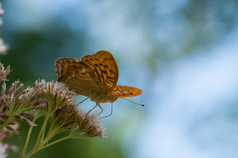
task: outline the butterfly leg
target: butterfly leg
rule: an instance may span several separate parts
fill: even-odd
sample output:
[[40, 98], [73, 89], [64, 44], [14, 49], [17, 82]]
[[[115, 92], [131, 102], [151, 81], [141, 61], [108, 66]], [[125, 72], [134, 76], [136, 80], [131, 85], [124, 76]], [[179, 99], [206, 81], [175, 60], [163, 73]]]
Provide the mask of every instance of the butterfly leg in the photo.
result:
[[113, 103], [111, 103], [111, 113], [108, 115], [101, 117], [100, 120], [107, 117], [111, 116], [113, 112]]
[[78, 105], [82, 103], [88, 99], [90, 97], [88, 97], [86, 98], [77, 104]]
[[103, 111], [103, 109], [99, 103], [96, 104], [100, 107], [98, 108], [101, 108], [101, 112], [97, 115], [99, 116]]
[[93, 110], [97, 107], [98, 104], [96, 102], [96, 104], [92, 109], [88, 111], [86, 115], [87, 115]]

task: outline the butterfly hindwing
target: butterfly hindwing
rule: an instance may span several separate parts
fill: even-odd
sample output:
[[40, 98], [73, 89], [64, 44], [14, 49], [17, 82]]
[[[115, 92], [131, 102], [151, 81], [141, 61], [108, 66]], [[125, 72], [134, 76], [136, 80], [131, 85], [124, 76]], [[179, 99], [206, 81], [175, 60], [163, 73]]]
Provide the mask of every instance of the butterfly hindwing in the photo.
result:
[[105, 91], [111, 91], [116, 85], [118, 78], [118, 70], [117, 65], [113, 57], [109, 52], [105, 51], [100, 51], [92, 55], [87, 55], [82, 58], [82, 61], [89, 67], [90, 67], [95, 74], [98, 78], [98, 79], [104, 86]]
[[91, 93], [94, 92], [100, 91], [100, 89], [104, 87], [103, 86], [94, 73], [89, 67], [80, 60], [79, 59], [71, 58], [60, 58], [55, 62], [56, 72], [58, 75], [58, 80], [59, 82], [63, 82], [69, 89], [77, 93], [77, 94], [81, 94], [90, 97]]
[[126, 86], [121, 86], [117, 85], [112, 91], [111, 93], [113, 96], [120, 97], [130, 97], [139, 95], [143, 92], [139, 89], [134, 87]]

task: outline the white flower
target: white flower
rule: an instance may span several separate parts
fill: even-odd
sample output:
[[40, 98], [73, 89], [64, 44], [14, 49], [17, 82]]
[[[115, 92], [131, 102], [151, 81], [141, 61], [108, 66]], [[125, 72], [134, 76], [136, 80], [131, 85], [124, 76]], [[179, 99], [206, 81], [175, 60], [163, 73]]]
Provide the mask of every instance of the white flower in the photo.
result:
[[7, 157], [6, 152], [6, 146], [1, 143], [0, 144], [0, 158], [6, 158]]

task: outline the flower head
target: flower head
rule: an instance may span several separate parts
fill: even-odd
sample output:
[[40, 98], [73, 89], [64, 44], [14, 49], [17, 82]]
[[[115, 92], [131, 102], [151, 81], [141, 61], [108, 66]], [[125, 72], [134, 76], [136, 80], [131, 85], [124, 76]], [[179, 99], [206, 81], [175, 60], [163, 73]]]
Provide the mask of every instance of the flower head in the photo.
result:
[[103, 127], [99, 125], [99, 121], [98, 116], [97, 118], [94, 114], [90, 115], [86, 114], [81, 111], [80, 113], [79, 111], [78, 120], [77, 118], [78, 126], [78, 130], [81, 131], [85, 132], [84, 135], [84, 136], [91, 137], [96, 137], [94, 136], [102, 137], [104, 133], [104, 129]]
[[8, 129], [12, 129], [17, 135], [19, 133], [18, 131], [11, 128], [11, 126], [9, 125], [15, 124], [16, 119], [25, 121], [26, 122], [30, 125], [36, 126], [31, 121], [25, 117], [33, 114], [33, 113], [29, 111], [33, 110], [32, 106], [29, 105], [30, 99], [31, 101], [31, 97], [30, 95], [23, 100], [22, 97], [28, 90], [23, 90], [22, 92], [23, 86], [23, 84], [18, 81], [17, 81], [13, 83], [12, 84], [8, 90], [7, 92], [6, 89], [6, 85], [4, 82], [2, 85], [0, 101], [0, 109], [1, 107], [0, 116], [0, 121], [1, 125], [4, 124]]
[[85, 132], [84, 135], [86, 137], [94, 137], [98, 136], [99, 137], [103, 137], [104, 133], [104, 128], [99, 124], [99, 120], [96, 116], [92, 114], [93, 115], [89, 115], [84, 113], [82, 118], [82, 115], [81, 117], [82, 113], [80, 114], [79, 112], [77, 121], [78, 123], [78, 130], [81, 131]]
[[88, 115], [85, 113], [77, 109], [77, 105], [67, 105], [69, 106], [65, 106], [57, 110], [53, 119], [53, 124], [54, 122], [55, 126], [62, 127], [62, 130], [76, 130], [75, 134], [82, 134], [82, 132], [85, 137], [93, 137], [97, 136], [101, 137], [103, 136], [104, 128], [99, 125], [99, 121], [97, 117], [94, 115]]
[[7, 157], [6, 150], [5, 144], [4, 146], [0, 141], [0, 157], [2, 158], [6, 158]]
[[72, 96], [72, 92], [69, 91], [68, 88], [64, 88], [64, 86], [60, 83], [57, 81], [53, 81], [51, 82], [47, 82], [46, 85], [46, 94], [49, 95], [53, 96], [56, 100], [56, 103], [59, 104], [73, 104], [75, 103], [75, 99]]
[[[6, 80], [7, 75], [10, 73], [10, 66], [9, 66], [5, 69], [3, 65], [3, 64], [0, 63], [0, 83]], [[1, 48], [1, 38], [0, 40], [0, 50]]]
[[55, 111], [58, 109], [59, 109], [64, 106], [70, 105], [75, 103], [75, 99], [72, 97], [72, 93], [66, 88], [64, 88], [64, 86], [58, 82], [57, 81], [45, 82], [45, 80], [40, 80], [42, 81], [36, 81], [33, 90], [33, 96], [35, 96], [41, 98], [37, 100], [37, 104], [35, 104], [35, 108], [38, 109], [43, 109], [47, 111]]
[[54, 116], [53, 119], [53, 123], [57, 126], [61, 126], [62, 128], [62, 130], [71, 130], [76, 128], [77, 126], [77, 122], [76, 122], [78, 110], [77, 112], [77, 105], [68, 105], [66, 106], [65, 106], [61, 108], [56, 111]]

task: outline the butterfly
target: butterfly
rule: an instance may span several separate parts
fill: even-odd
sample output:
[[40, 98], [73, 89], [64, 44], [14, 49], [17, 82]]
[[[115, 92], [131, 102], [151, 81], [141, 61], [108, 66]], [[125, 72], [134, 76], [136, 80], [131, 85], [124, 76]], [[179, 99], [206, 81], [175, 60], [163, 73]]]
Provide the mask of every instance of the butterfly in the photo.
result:
[[91, 55], [87, 55], [79, 59], [67, 57], [59, 58], [55, 61], [56, 72], [58, 75], [58, 81], [61, 82], [72, 91], [79, 95], [83, 95], [97, 103], [88, 113], [98, 106], [101, 108], [101, 112], [97, 115], [99, 115], [104, 111], [100, 104], [101, 103], [111, 102], [112, 103], [119, 98], [137, 96], [143, 92], [139, 89], [134, 87], [116, 85], [118, 80], [118, 68], [115, 60], [111, 53], [107, 51], [99, 51], [96, 53]]

